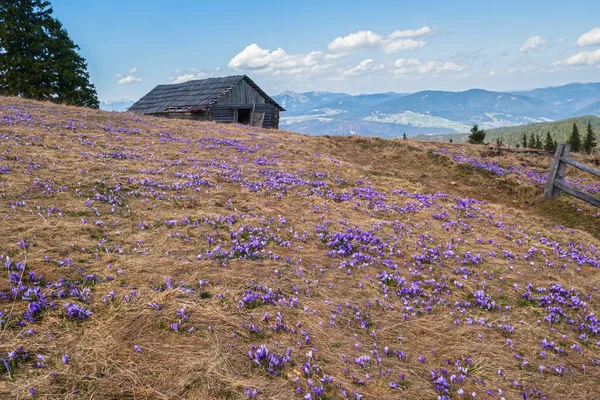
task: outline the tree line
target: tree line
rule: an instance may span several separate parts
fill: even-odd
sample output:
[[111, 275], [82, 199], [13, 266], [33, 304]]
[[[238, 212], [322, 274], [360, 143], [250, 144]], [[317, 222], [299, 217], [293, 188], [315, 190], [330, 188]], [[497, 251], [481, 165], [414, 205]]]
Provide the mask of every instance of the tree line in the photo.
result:
[[39, 100], [48, 100], [60, 103], [98, 108], [99, 104], [95, 87], [90, 82], [85, 59], [79, 53], [79, 48], [71, 39], [61, 23], [52, 16], [53, 10], [49, 2], [45, 0], [1, 0], [0, 5], [0, 95], [24, 97]]
[[[582, 138], [580, 134], [576, 123], [574, 122], [571, 134], [567, 142], [571, 145], [571, 151], [576, 152], [582, 152], [591, 154], [597, 146], [596, 138], [590, 122], [588, 122], [586, 135]], [[521, 143], [517, 143], [516, 147], [545, 150], [548, 151], [555, 151], [557, 147], [557, 142], [548, 131], [544, 139], [537, 134], [531, 133], [529, 137], [524, 132], [521, 139]], [[483, 144], [486, 136], [486, 131], [480, 129], [476, 123], [471, 129], [468, 139], [468, 143], [475, 144]], [[499, 144], [501, 139], [497, 139]]]

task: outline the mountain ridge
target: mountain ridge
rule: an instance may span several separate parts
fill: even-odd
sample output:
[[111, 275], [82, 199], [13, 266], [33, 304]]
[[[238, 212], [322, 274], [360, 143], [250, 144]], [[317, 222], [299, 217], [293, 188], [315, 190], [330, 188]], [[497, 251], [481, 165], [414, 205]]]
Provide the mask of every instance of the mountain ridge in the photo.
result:
[[[488, 129], [554, 121], [585, 114], [600, 115], [600, 83], [593, 82], [581, 83], [576, 82], [563, 85], [521, 91], [493, 91], [479, 88], [457, 91], [426, 90], [408, 94], [391, 92], [354, 95], [341, 93], [313, 92], [302, 93], [287, 91], [272, 98], [288, 105], [286, 113], [282, 115], [282, 128], [293, 131], [317, 135], [322, 134], [348, 135], [353, 134], [369, 136], [398, 137], [404, 135], [433, 135], [465, 132], [464, 127], [476, 124]], [[381, 129], [382, 124], [390, 124], [378, 134], [376, 129]], [[359, 125], [361, 130], [346, 128], [354, 125]]]

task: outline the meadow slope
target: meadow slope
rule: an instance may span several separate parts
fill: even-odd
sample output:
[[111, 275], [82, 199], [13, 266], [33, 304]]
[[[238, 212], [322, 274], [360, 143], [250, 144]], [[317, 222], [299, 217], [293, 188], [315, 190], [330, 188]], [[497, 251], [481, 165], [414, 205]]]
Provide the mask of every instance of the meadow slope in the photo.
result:
[[[301, 398], [428, 399], [591, 399], [600, 392], [600, 212], [569, 197], [548, 201], [539, 198], [549, 157], [523, 154], [495, 154], [484, 147], [369, 138], [317, 137], [239, 126], [168, 120], [0, 97], [0, 378], [0, 398], [97, 399]], [[570, 183], [591, 193], [600, 194], [600, 181], [569, 170]]]

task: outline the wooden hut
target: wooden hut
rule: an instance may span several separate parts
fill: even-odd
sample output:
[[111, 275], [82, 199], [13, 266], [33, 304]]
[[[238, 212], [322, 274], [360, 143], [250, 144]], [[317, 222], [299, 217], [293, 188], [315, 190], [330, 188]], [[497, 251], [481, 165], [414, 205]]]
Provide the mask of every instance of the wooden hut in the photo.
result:
[[279, 113], [286, 110], [272, 99], [246, 75], [233, 76], [195, 80], [177, 84], [158, 85], [130, 107], [129, 111], [136, 113], [171, 118], [177, 118], [199, 120], [207, 120], [225, 123], [239, 123], [253, 126], [279, 129]]

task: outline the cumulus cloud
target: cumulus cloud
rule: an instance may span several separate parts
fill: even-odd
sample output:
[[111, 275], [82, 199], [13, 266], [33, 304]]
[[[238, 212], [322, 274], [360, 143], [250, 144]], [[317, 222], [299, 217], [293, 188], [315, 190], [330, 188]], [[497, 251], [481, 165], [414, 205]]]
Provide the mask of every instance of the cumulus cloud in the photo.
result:
[[445, 72], [460, 72], [464, 70], [464, 67], [453, 62], [431, 61], [424, 61], [414, 58], [407, 59], [403, 58], [396, 60], [394, 64], [395, 69], [394, 73], [398, 75], [414, 75], [437, 74]]
[[423, 27], [415, 30], [397, 30], [388, 36], [389, 39], [412, 38], [428, 34], [432, 32], [431, 28], [427, 26]]
[[328, 50], [334, 52], [345, 52], [354, 51], [377, 46], [383, 41], [383, 37], [369, 30], [367, 31], [359, 31], [343, 37], [336, 37], [328, 46]]
[[383, 50], [386, 53], [394, 53], [399, 51], [412, 50], [426, 46], [426, 42], [421, 40], [404, 39], [402, 40], [394, 40], [389, 42], [384, 45]]
[[576, 44], [581, 47], [593, 45], [600, 45], [600, 27], [596, 27], [591, 30], [580, 36], [577, 41]]
[[227, 66], [235, 70], [250, 70], [259, 73], [268, 73], [276, 75], [314, 75], [321, 72], [330, 66], [322, 52], [312, 52], [305, 54], [289, 54], [281, 48], [272, 51], [267, 49], [263, 49], [254, 42], [232, 58]]
[[374, 59], [365, 59], [355, 66], [344, 71], [343, 71], [342, 75], [345, 77], [351, 77], [363, 75], [376, 71], [383, 69], [385, 67], [383, 63], [378, 64], [374, 64]]
[[426, 42], [422, 40], [414, 40], [413, 38], [425, 35], [431, 33], [432, 29], [428, 25], [415, 30], [397, 30], [386, 36], [380, 35], [369, 30], [365, 30], [352, 33], [346, 36], [335, 38], [328, 46], [328, 50], [333, 53], [348, 53], [371, 48], [380, 48], [386, 53], [390, 53], [407, 50], [413, 50], [425, 46]]
[[[187, 72], [183, 74], [173, 78], [171, 78], [171, 82], [175, 84], [180, 83], [186, 82], [191, 80], [204, 79], [211, 77], [212, 75], [206, 72], [202, 71], [196, 72], [199, 70], [195, 69], [192, 69]], [[181, 73], [182, 71], [183, 70], [179, 70], [176, 72]]]
[[597, 64], [600, 64], [600, 49], [593, 51], [583, 51], [576, 54], [563, 61], [554, 62], [554, 66], [589, 66]]
[[134, 73], [137, 72], [137, 68], [133, 67], [128, 70], [129, 74], [127, 75], [119, 73], [114, 76], [114, 79], [116, 79], [118, 84], [128, 84], [137, 83], [142, 81], [142, 79], [135, 76]]
[[524, 42], [520, 48], [520, 53], [526, 53], [530, 51], [542, 51], [546, 49], [547, 41], [541, 37], [536, 35], [531, 37]]
[[143, 80], [132, 75], [128, 75], [127, 77], [123, 77], [120, 79], [119, 79], [117, 83], [120, 84], [126, 84], [137, 83], [142, 81]]

